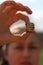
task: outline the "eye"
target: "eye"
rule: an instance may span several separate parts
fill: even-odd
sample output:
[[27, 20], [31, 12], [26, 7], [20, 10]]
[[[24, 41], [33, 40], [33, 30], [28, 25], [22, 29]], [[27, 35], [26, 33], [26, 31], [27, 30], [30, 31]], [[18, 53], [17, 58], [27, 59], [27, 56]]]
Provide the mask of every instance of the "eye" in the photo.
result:
[[36, 46], [31, 46], [30, 45], [29, 50], [37, 50], [39, 48]]
[[29, 48], [33, 49], [37, 49], [37, 47], [33, 46]]
[[23, 47], [20, 45], [17, 46], [13, 49], [19, 50], [19, 51], [23, 50]]

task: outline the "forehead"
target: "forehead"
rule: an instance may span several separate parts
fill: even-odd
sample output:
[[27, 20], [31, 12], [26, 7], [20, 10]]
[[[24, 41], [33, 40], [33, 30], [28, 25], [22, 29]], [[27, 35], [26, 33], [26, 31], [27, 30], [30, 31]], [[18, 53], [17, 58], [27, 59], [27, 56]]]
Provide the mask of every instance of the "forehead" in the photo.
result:
[[17, 39], [14, 43], [14, 44], [11, 43], [11, 45], [16, 45], [15, 44], [15, 43], [20, 44], [24, 44], [22, 45], [27, 44], [25, 45], [30, 44], [31, 44], [31, 43], [36, 45], [40, 42], [39, 41], [35, 33], [27, 33], [27, 34]]
[[36, 34], [34, 33], [28, 33], [21, 38], [21, 42], [27, 42], [25, 43], [29, 42], [32, 42], [39, 43], [39, 40]]

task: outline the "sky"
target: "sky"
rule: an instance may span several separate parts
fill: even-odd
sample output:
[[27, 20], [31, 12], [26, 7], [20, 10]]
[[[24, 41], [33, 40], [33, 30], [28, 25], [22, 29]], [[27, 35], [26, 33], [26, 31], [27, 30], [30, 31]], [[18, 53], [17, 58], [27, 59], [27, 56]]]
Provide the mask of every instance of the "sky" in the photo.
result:
[[[30, 21], [33, 22], [34, 22], [35, 26], [35, 31], [38, 32], [43, 32], [43, 0], [13, 0], [15, 1], [23, 4], [24, 5], [29, 6], [27, 7], [31, 7], [30, 8], [33, 12], [31, 16], [30, 14]], [[4, 1], [6, 0], [0, 0], [0, 4]]]

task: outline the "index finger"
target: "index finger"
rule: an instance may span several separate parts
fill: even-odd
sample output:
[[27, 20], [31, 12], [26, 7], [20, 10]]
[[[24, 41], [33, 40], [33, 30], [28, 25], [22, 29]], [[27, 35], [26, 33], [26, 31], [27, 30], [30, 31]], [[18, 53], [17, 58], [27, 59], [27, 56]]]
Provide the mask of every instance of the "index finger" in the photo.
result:
[[16, 1], [12, 1], [8, 0], [10, 1], [5, 1], [5, 2], [1, 4], [1, 8], [2, 10], [1, 11], [8, 6], [14, 6], [15, 10], [20, 11], [24, 11], [28, 13], [28, 14], [32, 14], [32, 10], [28, 7], [23, 5], [23, 4], [15, 2]]
[[[19, 5], [16, 7], [21, 7], [19, 8], [20, 10], [21, 11], [25, 11], [29, 14], [32, 14], [32, 10], [28, 7], [23, 5], [24, 4], [19, 3], [15, 3]], [[12, 0], [6, 0], [9, 1], [14, 1]]]
[[18, 4], [20, 8], [19, 7], [20, 11], [25, 11], [29, 14], [32, 14], [32, 10], [27, 6], [22, 5], [24, 4], [19, 3]]

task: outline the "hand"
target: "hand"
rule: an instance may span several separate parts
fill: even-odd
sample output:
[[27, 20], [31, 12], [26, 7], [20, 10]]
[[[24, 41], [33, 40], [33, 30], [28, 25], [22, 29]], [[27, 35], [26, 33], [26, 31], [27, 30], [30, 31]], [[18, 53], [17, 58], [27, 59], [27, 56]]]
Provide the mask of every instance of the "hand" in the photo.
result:
[[[25, 20], [26, 22], [30, 20], [29, 19], [28, 17], [23, 15], [19, 13], [20, 14], [13, 15], [18, 11], [24, 11], [28, 13], [28, 14], [32, 14], [32, 13], [31, 9], [26, 6], [23, 5], [14, 1], [7, 1], [3, 2], [0, 6], [0, 43], [3, 43], [0, 45], [2, 45], [7, 42], [11, 42], [14, 41], [14, 37], [12, 35], [8, 34], [9, 32], [8, 33], [9, 29], [8, 31], [9, 28], [8, 28], [10, 25], [11, 24], [15, 21], [19, 20], [19, 18]], [[9, 16], [9, 12], [10, 13], [12, 17]], [[8, 16], [7, 14], [8, 12]], [[13, 22], [13, 20], [14, 20], [14, 21]], [[8, 36], [9, 36], [9, 37], [8, 38]]]

